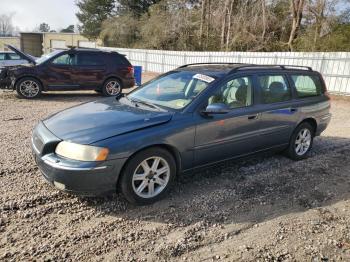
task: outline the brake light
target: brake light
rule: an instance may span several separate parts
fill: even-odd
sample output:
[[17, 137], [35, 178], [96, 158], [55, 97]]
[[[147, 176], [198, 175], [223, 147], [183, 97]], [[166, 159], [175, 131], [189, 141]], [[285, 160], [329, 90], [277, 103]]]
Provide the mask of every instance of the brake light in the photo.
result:
[[128, 73], [134, 75], [134, 68], [131, 66], [130, 66], [126, 69], [128, 69]]

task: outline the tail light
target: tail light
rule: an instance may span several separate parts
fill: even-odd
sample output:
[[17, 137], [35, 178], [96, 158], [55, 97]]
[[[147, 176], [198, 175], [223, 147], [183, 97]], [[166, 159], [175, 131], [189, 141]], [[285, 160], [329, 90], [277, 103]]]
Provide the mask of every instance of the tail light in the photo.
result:
[[126, 69], [128, 69], [128, 74], [132, 76], [134, 75], [134, 68], [131, 66], [130, 66]]

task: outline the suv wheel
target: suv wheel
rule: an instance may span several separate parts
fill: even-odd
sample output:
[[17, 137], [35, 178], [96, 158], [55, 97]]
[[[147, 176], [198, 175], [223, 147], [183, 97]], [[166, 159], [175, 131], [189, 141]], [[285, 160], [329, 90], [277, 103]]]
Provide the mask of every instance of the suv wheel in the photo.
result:
[[305, 159], [307, 156], [312, 147], [314, 135], [314, 129], [310, 124], [305, 122], [305, 123], [300, 124], [294, 131], [291, 137], [290, 143], [287, 152], [288, 157], [289, 157], [294, 160], [298, 160]]
[[23, 98], [30, 99], [36, 98], [40, 96], [42, 91], [42, 87], [40, 82], [37, 79], [29, 77], [27, 77], [20, 79], [16, 84], [16, 90], [19, 96]]
[[112, 79], [108, 79], [104, 84], [102, 90], [103, 95], [106, 96], [116, 96], [120, 94], [122, 90], [122, 86], [120, 81], [119, 80], [115, 78], [110, 78]]
[[167, 151], [161, 148], [150, 148], [137, 154], [126, 164], [119, 184], [121, 191], [129, 202], [140, 205], [150, 204], [155, 202], [162, 198], [168, 191], [175, 177], [176, 171], [176, 165], [173, 156]]

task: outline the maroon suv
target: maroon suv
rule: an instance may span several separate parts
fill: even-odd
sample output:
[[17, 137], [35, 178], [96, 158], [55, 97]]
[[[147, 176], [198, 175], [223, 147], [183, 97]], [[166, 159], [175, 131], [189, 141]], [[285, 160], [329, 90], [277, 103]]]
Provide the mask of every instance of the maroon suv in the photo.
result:
[[15, 89], [20, 96], [26, 98], [34, 98], [39, 97], [42, 91], [57, 91], [80, 90], [94, 90], [106, 96], [116, 96], [125, 88], [133, 87], [135, 83], [133, 67], [125, 57], [117, 52], [105, 51], [97, 49], [88, 49], [74, 48], [67, 50], [57, 50], [38, 59], [32, 57], [11, 46], [11, 49], [31, 63], [14, 67], [7, 69], [6, 76], [10, 83], [9, 88]]

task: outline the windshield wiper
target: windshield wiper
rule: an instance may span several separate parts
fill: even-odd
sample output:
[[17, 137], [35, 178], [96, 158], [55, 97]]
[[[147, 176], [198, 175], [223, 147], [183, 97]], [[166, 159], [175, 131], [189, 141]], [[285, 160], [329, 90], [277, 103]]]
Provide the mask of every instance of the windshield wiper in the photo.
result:
[[163, 111], [164, 110], [160, 107], [156, 105], [149, 102], [144, 101], [136, 99], [131, 99], [127, 98], [134, 103], [145, 105], [149, 107]]

